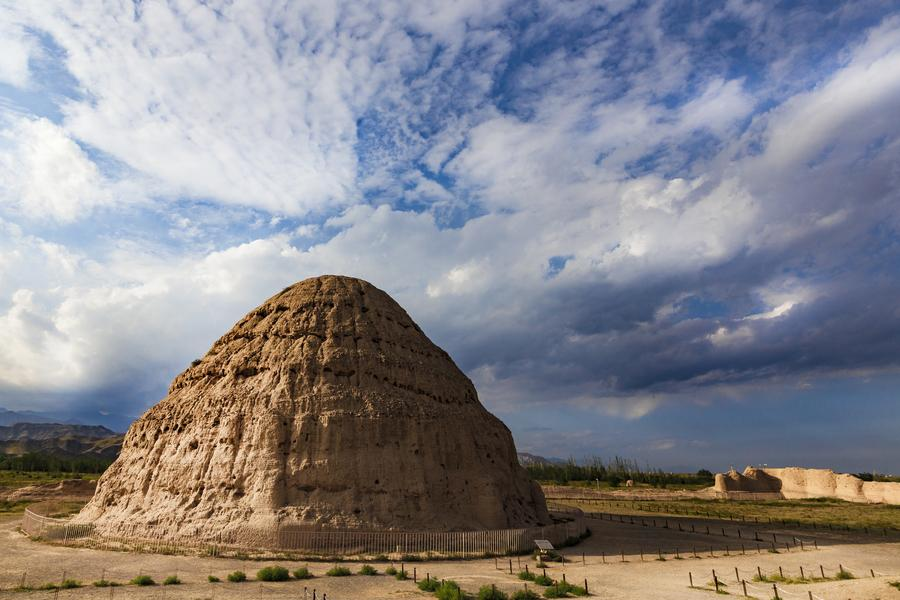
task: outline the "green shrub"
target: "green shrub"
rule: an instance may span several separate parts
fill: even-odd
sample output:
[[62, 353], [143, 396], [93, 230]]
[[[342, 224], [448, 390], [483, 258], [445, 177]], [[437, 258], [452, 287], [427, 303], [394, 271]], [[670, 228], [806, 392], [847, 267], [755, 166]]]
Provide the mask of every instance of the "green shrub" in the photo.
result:
[[152, 577], [148, 575], [138, 575], [130, 581], [131, 584], [139, 586], [152, 586], [156, 584]]
[[541, 597], [534, 592], [530, 590], [520, 590], [511, 595], [511, 600], [539, 600]]
[[392, 576], [396, 576], [397, 572], [396, 568], [392, 566], [389, 566], [385, 571], [386, 575]]
[[267, 566], [257, 572], [257, 580], [269, 582], [286, 581], [291, 578], [288, 569], [280, 566]]
[[428, 592], [436, 592], [441, 585], [437, 579], [432, 578], [428, 578], [418, 582], [418, 588], [423, 591]]
[[556, 586], [552, 586], [544, 589], [543, 596], [546, 598], [564, 598], [569, 595], [563, 590]]
[[335, 577], [339, 577], [348, 576], [352, 575], [351, 570], [349, 568], [341, 566], [334, 566], [326, 572], [326, 576]]
[[455, 581], [450, 580], [446, 580], [435, 590], [435, 594], [438, 600], [466, 600], [472, 597], [464, 593]]
[[75, 580], [71, 579], [65, 579], [58, 585], [59, 589], [71, 589], [83, 587], [81, 583]]
[[246, 574], [242, 571], [237, 571], [230, 573], [227, 577], [228, 581], [234, 583], [245, 582], [247, 579]]
[[302, 567], [293, 571], [293, 575], [296, 579], [300, 580], [309, 579], [313, 578], [313, 576], [309, 571], [307, 567]]
[[166, 577], [164, 581], [163, 580], [163, 585], [177, 585], [182, 583], [180, 579], [179, 579], [177, 575], [171, 575], [167, 577]]
[[518, 578], [521, 580], [530, 581], [534, 581], [536, 576], [534, 572], [528, 571], [520, 571], [518, 574]]
[[855, 576], [850, 572], [842, 569], [835, 575], [835, 579], [840, 580], [846, 580], [855, 579]]
[[104, 579], [93, 581], [93, 586], [98, 587], [117, 587], [121, 585], [121, 584], [117, 582]]
[[490, 585], [484, 585], [479, 590], [477, 597], [478, 600], [508, 600], [508, 595], [501, 591]]
[[217, 576], [212, 575], [208, 575], [208, 582], [211, 583], [217, 583], [221, 581]]
[[549, 586], [553, 585], [553, 580], [549, 576], [543, 575], [538, 575], [532, 580], [537, 584], [543, 586]]
[[397, 580], [405, 580], [409, 579], [408, 571], [404, 570], [400, 570], [398, 571], [397, 571], [395, 575], [394, 575]]
[[378, 574], [378, 571], [372, 566], [368, 564], [364, 564], [360, 569], [359, 574], [367, 576], [373, 576]]

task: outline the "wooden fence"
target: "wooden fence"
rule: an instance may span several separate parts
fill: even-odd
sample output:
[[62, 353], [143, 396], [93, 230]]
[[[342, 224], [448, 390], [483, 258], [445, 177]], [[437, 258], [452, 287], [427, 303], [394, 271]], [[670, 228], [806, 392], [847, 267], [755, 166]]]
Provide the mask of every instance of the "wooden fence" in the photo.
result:
[[482, 531], [428, 532], [329, 530], [310, 530], [295, 526], [282, 526], [266, 537], [272, 541], [257, 548], [243, 547], [234, 540], [220, 537], [214, 540], [148, 538], [144, 536], [111, 536], [102, 534], [90, 523], [72, 523], [68, 520], [46, 517], [26, 509], [22, 523], [22, 530], [31, 537], [61, 544], [110, 549], [123, 549], [174, 554], [202, 553], [212, 555], [227, 555], [269, 552], [329, 556], [349, 556], [403, 554], [414, 555], [431, 554], [439, 556], [476, 556], [526, 553], [534, 549], [534, 539], [549, 539], [557, 548], [585, 535], [586, 527], [583, 511], [566, 507], [553, 511], [555, 523], [549, 526]]

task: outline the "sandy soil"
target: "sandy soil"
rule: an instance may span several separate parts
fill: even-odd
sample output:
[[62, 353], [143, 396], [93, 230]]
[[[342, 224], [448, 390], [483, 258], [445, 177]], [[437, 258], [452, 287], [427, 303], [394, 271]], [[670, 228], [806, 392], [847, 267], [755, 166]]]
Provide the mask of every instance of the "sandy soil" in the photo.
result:
[[[688, 587], [689, 571], [697, 587], [711, 582], [713, 568], [731, 594], [741, 596], [740, 584], [735, 577], [735, 567], [740, 577], [749, 581], [759, 566], [763, 573], [776, 573], [780, 565], [786, 575], [798, 576], [801, 565], [808, 574], [823, 566], [827, 574], [833, 574], [840, 565], [860, 578], [853, 580], [781, 586], [789, 592], [782, 598], [807, 598], [807, 590], [826, 600], [900, 599], [900, 592], [888, 586], [886, 582], [900, 580], [900, 543], [887, 543], [875, 536], [818, 534], [818, 548], [801, 551], [798, 547], [772, 554], [744, 540], [746, 555], [740, 552], [735, 523], [710, 520], [669, 518], [669, 528], [606, 520], [590, 519], [593, 535], [577, 546], [564, 550], [570, 562], [551, 564], [547, 575], [583, 585], [585, 578], [592, 595], [615, 599], [702, 599], [712, 592]], [[308, 564], [316, 579], [262, 584], [257, 582], [209, 584], [206, 576], [212, 574], [224, 579], [230, 571], [243, 570], [250, 577], [269, 562], [125, 553], [61, 547], [30, 541], [16, 531], [18, 517], [4, 517], [0, 523], [0, 598], [58, 598], [55, 592], [18, 592], [11, 590], [25, 578], [26, 584], [37, 585], [70, 577], [86, 583], [102, 578], [123, 582], [143, 572], [159, 582], [175, 572], [185, 584], [177, 586], [98, 588], [90, 587], [59, 591], [58, 599], [158, 598], [185, 599], [292, 598], [311, 598], [312, 589], [331, 600], [427, 598], [432, 596], [419, 591], [411, 581], [398, 581], [386, 576], [333, 578], [323, 576], [329, 563], [278, 563], [291, 569]], [[509, 573], [510, 559], [481, 559], [468, 561], [408, 563], [407, 571], [457, 580], [468, 592], [488, 583], [509, 592], [522, 588], [522, 582]], [[809, 532], [759, 528], [761, 538], [790, 539], [795, 533], [810, 542]], [[771, 585], [759, 584], [747, 591], [757, 598], [772, 598]], [[726, 528], [727, 537], [678, 530], [678, 523], [685, 529]], [[511, 559], [514, 574], [527, 563], [534, 569], [534, 562], [526, 557]], [[753, 536], [752, 530], [744, 525], [743, 536]], [[667, 560], [656, 560], [657, 547]], [[355, 573], [359, 563], [346, 563]], [[674, 559], [675, 547], [683, 559]], [[691, 557], [695, 547], [700, 558]], [[376, 564], [380, 572], [388, 565]]]

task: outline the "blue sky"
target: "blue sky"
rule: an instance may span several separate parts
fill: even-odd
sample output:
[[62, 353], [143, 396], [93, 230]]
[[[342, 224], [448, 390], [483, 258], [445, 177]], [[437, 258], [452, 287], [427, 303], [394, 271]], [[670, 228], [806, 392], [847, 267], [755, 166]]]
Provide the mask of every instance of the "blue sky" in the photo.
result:
[[137, 415], [164, 396], [169, 381], [251, 308], [292, 282], [323, 273], [359, 275], [392, 294], [473, 379], [484, 404], [508, 423], [521, 450], [554, 456], [623, 455], [666, 468], [723, 468], [759, 463], [900, 472], [900, 372], [900, 11], [893, 2], [493, 2], [121, 2], [0, 4], [0, 406], [78, 416], [86, 421]]

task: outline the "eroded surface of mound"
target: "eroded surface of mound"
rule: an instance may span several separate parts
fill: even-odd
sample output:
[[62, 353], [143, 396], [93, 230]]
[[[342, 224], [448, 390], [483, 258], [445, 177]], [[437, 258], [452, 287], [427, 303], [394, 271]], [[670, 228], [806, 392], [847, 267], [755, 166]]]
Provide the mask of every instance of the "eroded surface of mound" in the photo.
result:
[[77, 519], [95, 522], [104, 533], [151, 533], [155, 535], [213, 538], [220, 532], [252, 536], [283, 525], [297, 524], [330, 528], [425, 530], [501, 529], [549, 523], [543, 494], [518, 464], [510, 431], [481, 405], [473, 385], [446, 353], [432, 343], [399, 305], [385, 293], [363, 280], [325, 275], [293, 285], [248, 314], [212, 346], [208, 354], [175, 378], [166, 397], [141, 417], [128, 432], [119, 458], [101, 478], [96, 494]]

